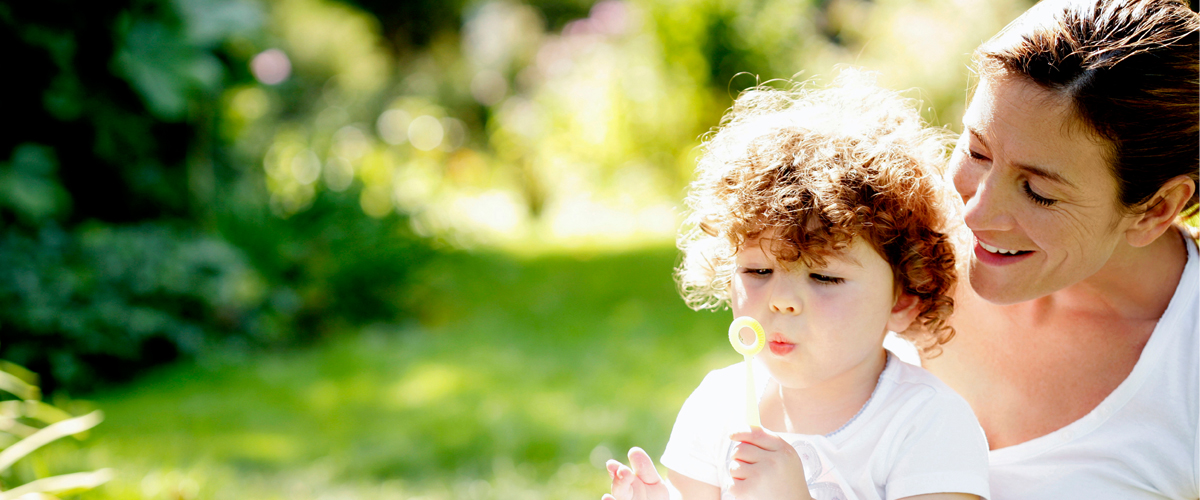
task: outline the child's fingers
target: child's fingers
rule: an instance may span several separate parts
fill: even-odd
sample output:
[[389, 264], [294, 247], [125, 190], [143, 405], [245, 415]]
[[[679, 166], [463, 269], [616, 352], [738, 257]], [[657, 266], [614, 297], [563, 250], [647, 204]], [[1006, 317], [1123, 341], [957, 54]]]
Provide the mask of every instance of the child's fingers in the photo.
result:
[[745, 480], [750, 478], [753, 468], [753, 464], [752, 464], [734, 460], [729, 469], [732, 479], [737, 480]]
[[760, 427], [756, 426], [752, 426], [748, 431], [742, 431], [731, 434], [730, 439], [734, 441], [749, 444], [768, 451], [778, 451], [783, 445], [790, 446], [775, 434]]
[[628, 499], [632, 498], [634, 487], [634, 482], [637, 478], [633, 471], [627, 467], [618, 463], [618, 467], [611, 485], [611, 492], [614, 498]]
[[617, 472], [623, 464], [615, 460], [610, 459], [606, 463], [606, 468], [610, 476], [610, 479], [615, 480], [617, 477]]
[[747, 464], [754, 464], [764, 461], [771, 452], [754, 445], [746, 443], [737, 443], [734, 447], [731, 457], [735, 462]]
[[637, 475], [628, 467], [622, 464], [619, 464], [615, 473], [616, 476], [615, 481], [621, 482], [623, 481], [630, 480]]
[[661, 479], [652, 461], [646, 452], [640, 448], [634, 447], [629, 451], [628, 456], [633, 470], [641, 481], [647, 485], [654, 485], [660, 483]]

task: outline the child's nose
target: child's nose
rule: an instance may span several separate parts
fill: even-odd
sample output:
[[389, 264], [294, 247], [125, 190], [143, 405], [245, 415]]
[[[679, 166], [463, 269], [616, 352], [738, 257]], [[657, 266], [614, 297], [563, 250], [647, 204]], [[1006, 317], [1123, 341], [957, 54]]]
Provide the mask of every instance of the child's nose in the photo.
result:
[[769, 306], [772, 312], [780, 314], [795, 315], [801, 313], [801, 302], [796, 294], [785, 284], [780, 283], [784, 286], [776, 286], [772, 291], [769, 303]]
[[781, 303], [776, 301], [772, 301], [771, 306], [771, 310], [776, 313], [793, 315], [799, 313], [799, 308], [794, 304], [785, 303]]

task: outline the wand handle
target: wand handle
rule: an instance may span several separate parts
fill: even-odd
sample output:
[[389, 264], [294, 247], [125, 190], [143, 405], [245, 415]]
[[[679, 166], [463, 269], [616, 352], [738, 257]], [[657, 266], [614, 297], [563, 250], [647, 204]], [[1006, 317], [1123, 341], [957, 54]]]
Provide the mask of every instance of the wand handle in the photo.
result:
[[746, 412], [748, 425], [752, 427], [761, 427], [761, 422], [759, 412], [756, 390], [756, 386], [754, 382], [753, 369], [751, 361], [751, 356], [744, 356], [746, 369]]

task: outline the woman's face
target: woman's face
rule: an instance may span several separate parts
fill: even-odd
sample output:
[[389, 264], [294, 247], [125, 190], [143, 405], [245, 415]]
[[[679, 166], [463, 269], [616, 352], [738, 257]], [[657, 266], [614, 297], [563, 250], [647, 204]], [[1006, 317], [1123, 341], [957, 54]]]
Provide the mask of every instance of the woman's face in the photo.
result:
[[1009, 304], [1038, 298], [1088, 279], [1102, 268], [1121, 244], [1130, 219], [1123, 217], [1117, 199], [1117, 184], [1107, 160], [1108, 145], [1073, 117], [1068, 100], [1020, 77], [984, 77], [964, 117], [964, 131], [950, 160], [954, 183], [966, 206], [965, 221], [974, 236], [969, 278], [976, 293], [992, 303]]

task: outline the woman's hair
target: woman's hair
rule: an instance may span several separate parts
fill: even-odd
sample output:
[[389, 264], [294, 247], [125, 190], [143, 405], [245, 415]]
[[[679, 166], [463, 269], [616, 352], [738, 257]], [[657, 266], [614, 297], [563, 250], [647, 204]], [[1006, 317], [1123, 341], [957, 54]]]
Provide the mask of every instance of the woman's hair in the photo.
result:
[[687, 199], [688, 213], [677, 243], [684, 255], [676, 274], [682, 297], [694, 310], [728, 305], [735, 255], [754, 239], [769, 232], [771, 238], [762, 242], [778, 261], [822, 265], [829, 253], [845, 249], [856, 236], [866, 241], [891, 265], [897, 289], [918, 298], [919, 317], [906, 332], [899, 332], [923, 350], [934, 350], [953, 336], [953, 329], [946, 324], [954, 304], [948, 294], [956, 279], [953, 248], [945, 232], [949, 212], [947, 186], [940, 176], [949, 144], [945, 131], [926, 128], [913, 104], [894, 93], [875, 88], [860, 72], [842, 71], [831, 88], [807, 89], [798, 84], [790, 91], [759, 87], [743, 92], [722, 120], [719, 128], [706, 137]]
[[[975, 63], [983, 78], [1018, 75], [1070, 99], [1075, 116], [1109, 144], [1108, 158], [1118, 183], [1119, 200], [1126, 210], [1134, 211], [1147, 202], [1169, 180], [1183, 174], [1200, 183], [1200, 87], [1198, 83], [1198, 29], [1200, 17], [1179, 0], [1046, 0], [1032, 8], [975, 51]], [[1189, 214], [1198, 203], [1195, 191], [1183, 210]]]

